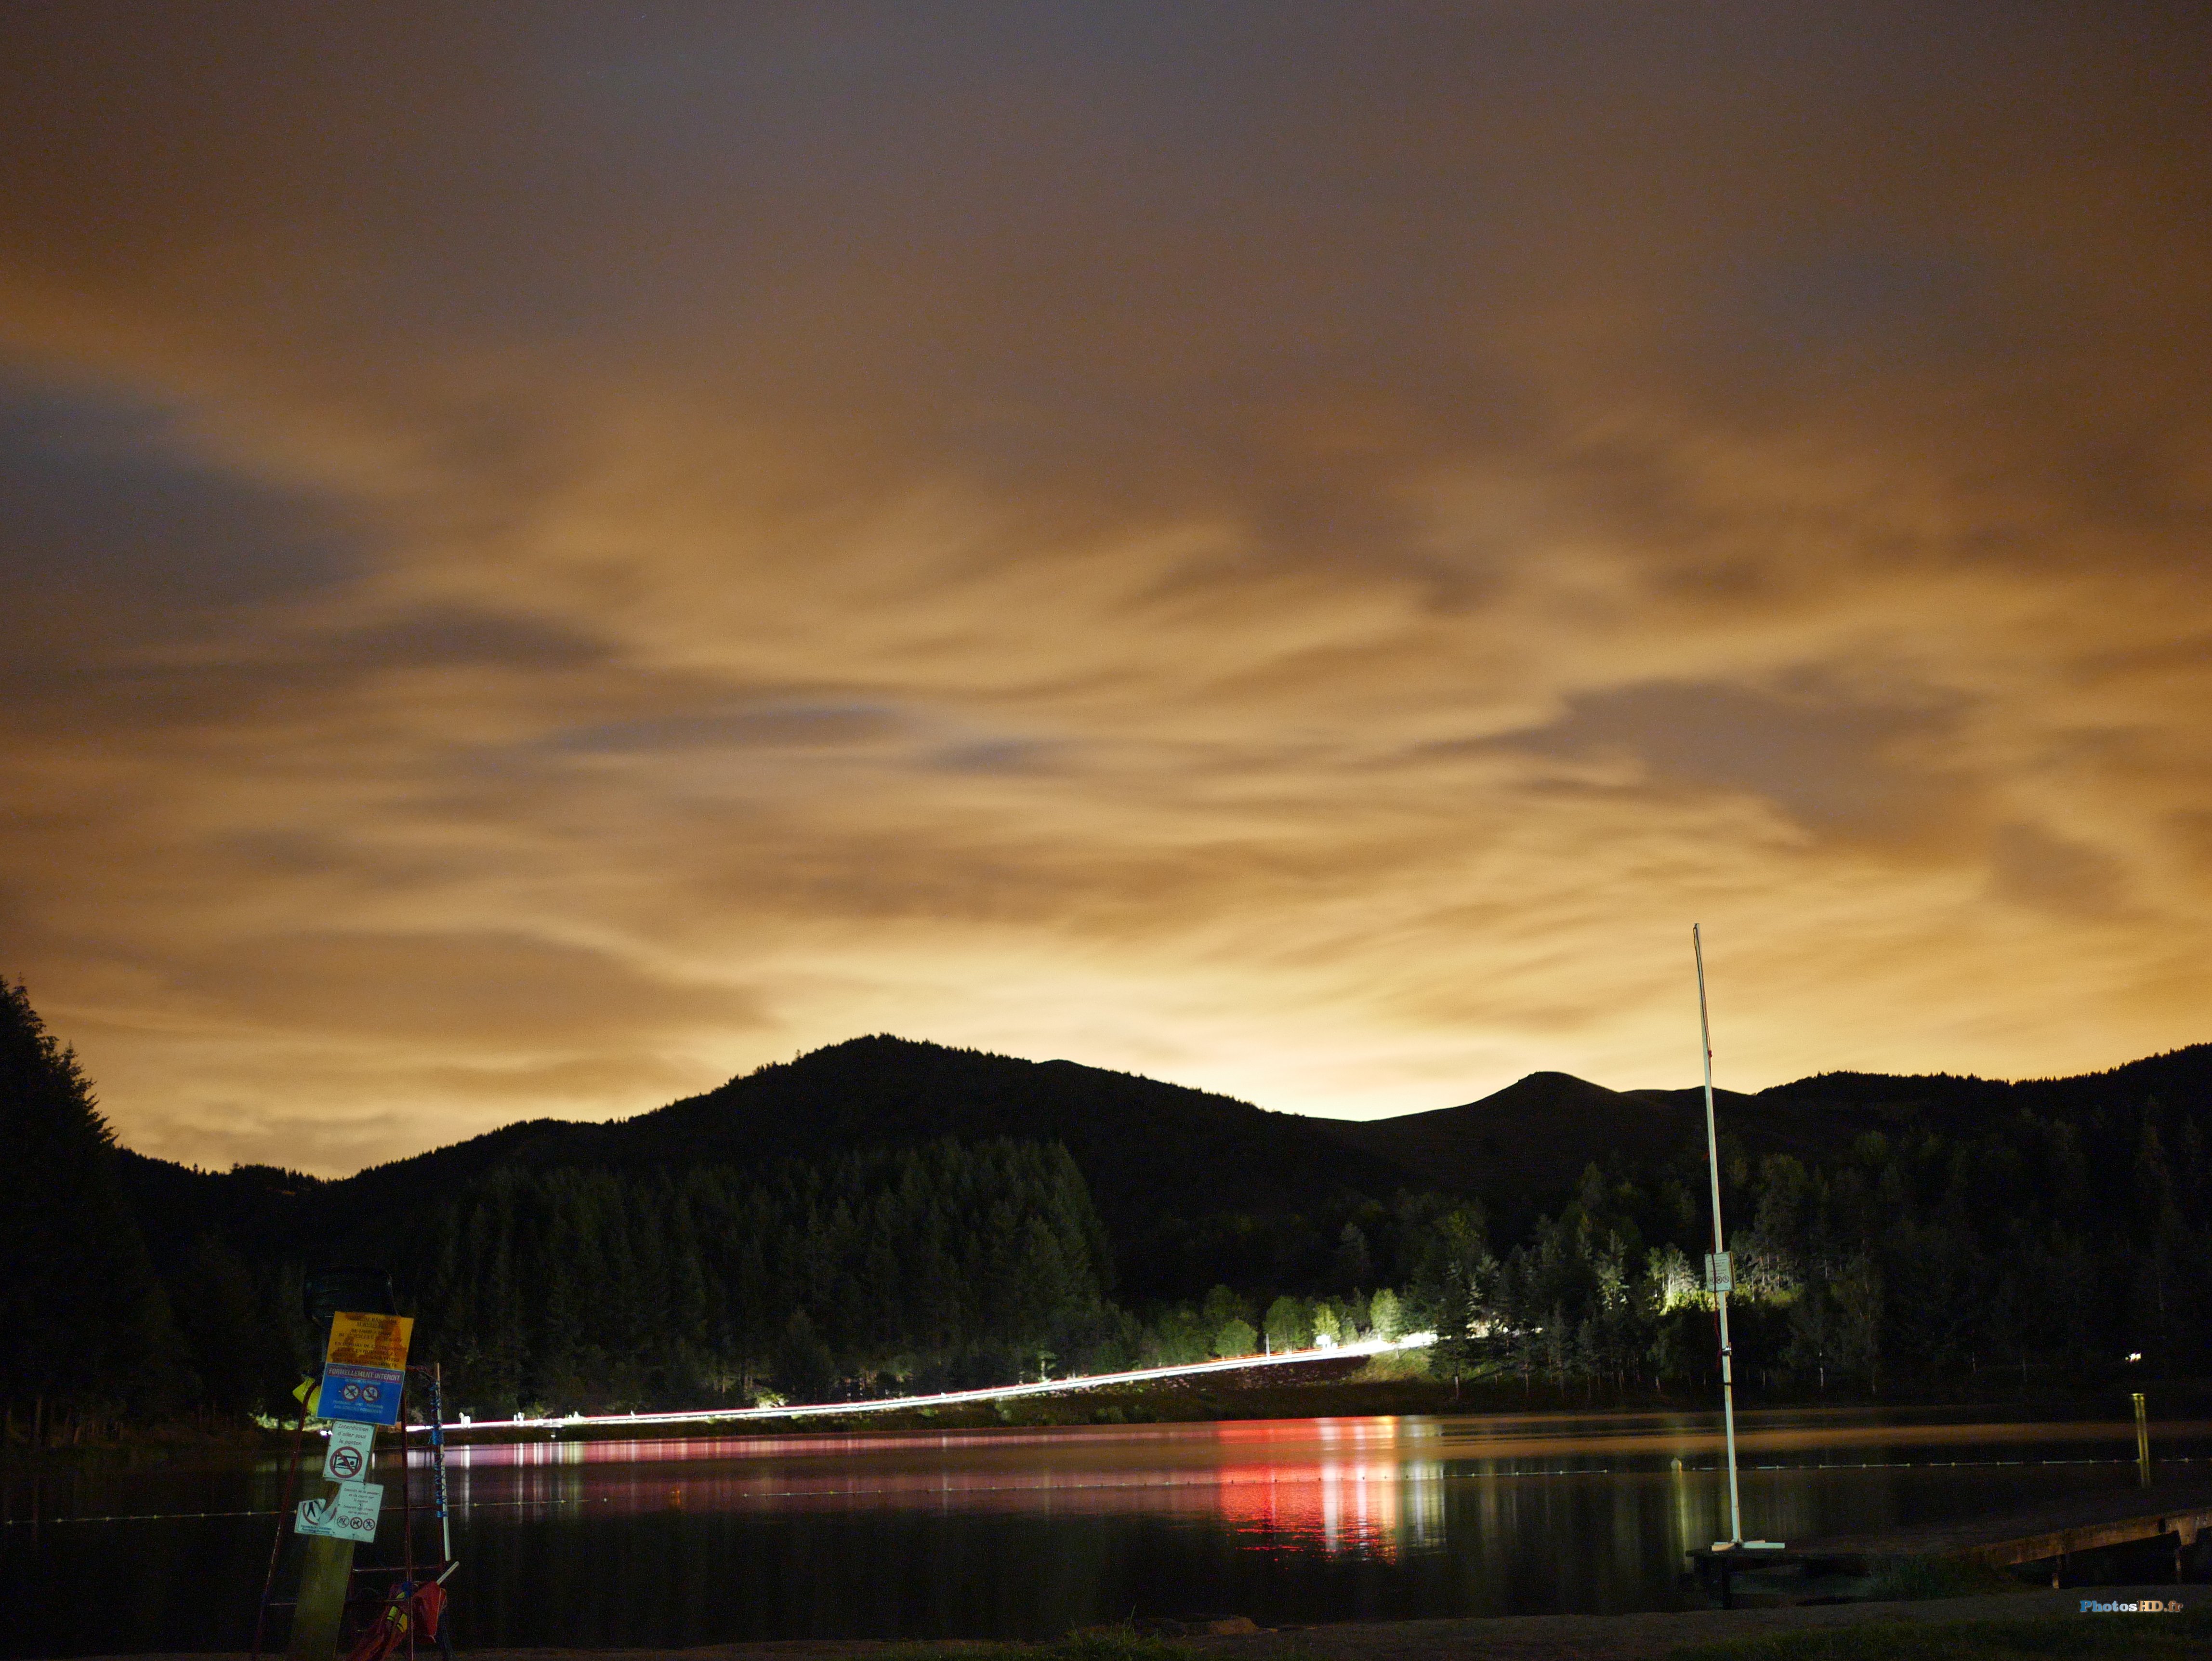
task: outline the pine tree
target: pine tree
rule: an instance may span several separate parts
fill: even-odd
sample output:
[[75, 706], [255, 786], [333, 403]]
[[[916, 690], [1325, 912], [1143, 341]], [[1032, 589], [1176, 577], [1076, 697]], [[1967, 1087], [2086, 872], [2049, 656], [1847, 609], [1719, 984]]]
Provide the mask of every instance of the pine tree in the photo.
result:
[[0, 1209], [0, 1376], [11, 1413], [50, 1426], [59, 1416], [155, 1411], [173, 1406], [187, 1381], [175, 1362], [179, 1348], [170, 1311], [140, 1230], [118, 1184], [114, 1138], [76, 1056], [50, 1036], [21, 984], [0, 983], [0, 1145], [9, 1160], [10, 1197]]

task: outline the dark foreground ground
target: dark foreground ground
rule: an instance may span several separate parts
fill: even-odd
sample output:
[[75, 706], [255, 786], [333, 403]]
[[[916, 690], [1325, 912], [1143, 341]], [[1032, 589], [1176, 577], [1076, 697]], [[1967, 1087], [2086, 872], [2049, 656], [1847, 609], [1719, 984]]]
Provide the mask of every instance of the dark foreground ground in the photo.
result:
[[[464, 1661], [938, 1661], [956, 1657], [1009, 1661], [2010, 1661], [2010, 1658], [2136, 1657], [2143, 1661], [2199, 1661], [2212, 1657], [2212, 1588], [2169, 1585], [2032, 1591], [2006, 1596], [1749, 1609], [1351, 1623], [1159, 1641], [1114, 1634], [1079, 1634], [1055, 1646], [967, 1643], [931, 1645], [805, 1640], [669, 1650], [486, 1650], [462, 1652]], [[2100, 1603], [2155, 1605], [2156, 1612], [2085, 1611], [2089, 1599]], [[160, 1661], [246, 1661], [244, 1657], [160, 1658]]]

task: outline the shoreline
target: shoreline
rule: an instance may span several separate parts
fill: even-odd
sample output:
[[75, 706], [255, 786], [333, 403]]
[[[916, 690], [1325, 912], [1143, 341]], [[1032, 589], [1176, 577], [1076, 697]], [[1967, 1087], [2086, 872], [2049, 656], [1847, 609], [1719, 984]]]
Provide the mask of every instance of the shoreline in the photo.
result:
[[[1255, 1369], [1158, 1384], [1099, 1385], [1055, 1395], [935, 1407], [871, 1407], [842, 1413], [829, 1403], [799, 1421], [732, 1418], [676, 1425], [609, 1418], [517, 1424], [500, 1419], [446, 1424], [448, 1445], [592, 1440], [654, 1440], [1160, 1425], [1310, 1418], [1543, 1416], [1717, 1413], [1717, 1402], [1698, 1393], [1623, 1392], [1614, 1399], [1592, 1402], [1487, 1381], [1470, 1381], [1457, 1393], [1446, 1379], [1346, 1377], [1288, 1381]], [[1999, 1421], [2042, 1414], [2056, 1421], [2124, 1413], [2125, 1397], [2096, 1383], [2076, 1389], [1881, 1397], [1767, 1396], [1738, 1398], [1741, 1414], [1826, 1410], [1885, 1416], [1976, 1412]], [[295, 1432], [284, 1429], [154, 1427], [119, 1440], [34, 1449], [21, 1443], [0, 1444], [0, 1469], [13, 1474], [117, 1460], [149, 1463], [289, 1449]], [[2163, 1422], [2212, 1416], [2212, 1380], [2152, 1380], [2154, 1440]]]
[[[1103, 1385], [1061, 1395], [991, 1402], [811, 1412], [803, 1421], [733, 1419], [675, 1426], [608, 1419], [517, 1425], [495, 1420], [445, 1427], [448, 1445], [560, 1440], [651, 1440], [731, 1437], [1090, 1427], [1315, 1418], [1598, 1416], [1627, 1414], [1719, 1415], [1718, 1400], [1700, 1395], [1625, 1394], [1614, 1401], [1583, 1402], [1510, 1388], [1474, 1387], [1455, 1394], [1449, 1381], [1348, 1378], [1291, 1382], [1225, 1372], [1209, 1378], [1139, 1386]], [[2045, 1415], [2055, 1421], [2126, 1417], [2125, 1398], [2100, 1388], [1999, 1396], [1824, 1397], [1738, 1397], [1740, 1415], [1823, 1410], [1879, 1417], [1972, 1413], [1999, 1421]], [[2160, 1422], [2212, 1417], [2212, 1383], [2178, 1380], [2160, 1382], [2151, 1431], [2155, 1439]]]

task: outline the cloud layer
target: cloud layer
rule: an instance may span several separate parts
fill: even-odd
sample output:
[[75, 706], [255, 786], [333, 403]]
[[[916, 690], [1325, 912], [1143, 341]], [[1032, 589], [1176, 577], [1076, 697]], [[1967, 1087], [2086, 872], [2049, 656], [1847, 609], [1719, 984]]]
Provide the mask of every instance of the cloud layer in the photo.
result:
[[1, 610], [0, 963], [80, 1048], [127, 1141], [173, 1156], [348, 1169], [522, 1116], [627, 1114], [813, 1045], [875, 1030], [1140, 1069], [1297, 1110], [1363, 1116], [1461, 1101], [1543, 1066], [1621, 1085], [1686, 1083], [1696, 1067], [1687, 925], [1706, 927], [1724, 1081], [1745, 1088], [1826, 1068], [2067, 1072], [2203, 1038], [2212, 900], [2212, 441], [2206, 27], [2183, 13], [2112, 21], [2040, 8], [745, 9], [315, 13], [129, 5], [15, 11], [0, 21], [0, 570], [17, 602]]

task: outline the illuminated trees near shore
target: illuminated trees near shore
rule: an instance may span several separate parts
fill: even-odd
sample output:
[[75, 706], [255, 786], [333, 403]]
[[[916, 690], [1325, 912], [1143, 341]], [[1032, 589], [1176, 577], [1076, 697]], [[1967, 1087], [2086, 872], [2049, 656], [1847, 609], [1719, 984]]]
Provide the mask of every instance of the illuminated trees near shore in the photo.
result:
[[1258, 1354], [1261, 1345], [1260, 1335], [1251, 1323], [1238, 1317], [1233, 1317], [1222, 1324], [1216, 1333], [1212, 1353], [1217, 1358], [1228, 1359]]
[[1263, 1326], [1269, 1350], [1291, 1351], [1310, 1348], [1313, 1340], [1311, 1314], [1304, 1301], [1286, 1295], [1278, 1297], [1269, 1305]]

